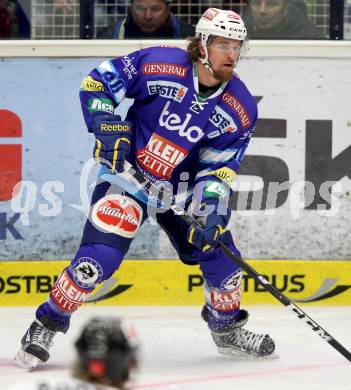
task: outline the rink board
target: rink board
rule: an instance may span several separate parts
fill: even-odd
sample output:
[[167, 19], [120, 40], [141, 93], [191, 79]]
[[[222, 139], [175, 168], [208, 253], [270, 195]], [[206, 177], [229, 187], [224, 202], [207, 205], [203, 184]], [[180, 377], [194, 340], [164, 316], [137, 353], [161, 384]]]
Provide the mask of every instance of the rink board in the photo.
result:
[[[199, 305], [203, 303], [203, 279], [198, 266], [187, 266], [176, 260], [125, 260], [118, 271], [91, 294], [92, 304], [103, 305]], [[288, 297], [301, 303], [324, 305], [351, 305], [351, 262], [347, 261], [275, 260], [251, 260], [247, 262]], [[30, 306], [39, 304], [46, 299], [53, 284], [62, 270], [70, 262], [62, 261], [13, 261], [9, 262], [0, 262], [0, 306]], [[242, 284], [243, 295], [242, 304], [273, 304], [278, 302], [249, 276], [244, 274]]]
[[[259, 118], [235, 183], [239, 201], [234, 203], [230, 229], [237, 245], [246, 258], [339, 260], [350, 259], [351, 249], [349, 222], [351, 218], [351, 108], [351, 43], [335, 42], [284, 42], [280, 43], [274, 57], [266, 57], [270, 49], [259, 44], [259, 56], [246, 58], [239, 62], [238, 73], [258, 102]], [[84, 77], [103, 60], [94, 56], [101, 50], [99, 44], [90, 43], [90, 58], [5, 58], [0, 61], [0, 109], [17, 124], [17, 135], [0, 130], [0, 250], [1, 260], [59, 260], [73, 258], [79, 245], [98, 169], [91, 158], [95, 136], [87, 133], [78, 96], [79, 88]], [[138, 259], [177, 259], [174, 250], [160, 228], [147, 223], [142, 226], [131, 247], [127, 258]], [[41, 52], [41, 45], [52, 48], [52, 55], [57, 47], [51, 42], [21, 50], [17, 49], [17, 53]], [[110, 42], [111, 47], [107, 53], [121, 54], [121, 43]], [[128, 99], [124, 99], [117, 111], [124, 117], [128, 108]], [[22, 177], [21, 191], [13, 193], [13, 185]], [[339, 44], [345, 46], [343, 52], [329, 58]], [[78, 56], [86, 42], [78, 41], [75, 52]], [[292, 43], [295, 48], [292, 55], [284, 56]], [[326, 208], [326, 201], [332, 193], [330, 208]], [[8, 41], [9, 50], [19, 43]], [[62, 45], [68, 48], [75, 43], [66, 41]], [[314, 50], [320, 48], [318, 56]], [[220, 120], [218, 129], [224, 124]]]

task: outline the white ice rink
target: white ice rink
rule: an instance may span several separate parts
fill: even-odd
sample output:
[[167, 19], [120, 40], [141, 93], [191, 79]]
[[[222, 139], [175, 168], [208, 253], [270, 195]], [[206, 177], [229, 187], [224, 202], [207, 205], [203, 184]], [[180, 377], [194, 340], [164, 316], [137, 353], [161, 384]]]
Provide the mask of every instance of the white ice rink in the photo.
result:
[[[73, 317], [70, 332], [66, 335], [56, 335], [51, 359], [37, 371], [28, 373], [14, 365], [13, 358], [19, 346], [20, 339], [33, 318], [34, 308], [0, 308], [0, 389], [6, 389], [15, 381], [37, 376], [64, 377], [69, 375], [70, 368], [75, 357], [73, 343], [83, 323], [94, 315], [110, 314], [121, 316], [135, 327], [142, 344], [141, 367], [133, 389], [201, 390], [206, 389], [230, 390], [351, 390], [351, 364], [292, 313], [281, 306], [249, 307], [250, 319], [246, 329], [270, 333], [276, 342], [279, 358], [266, 360], [230, 358], [218, 354], [205, 324], [200, 317], [200, 307], [98, 307], [90, 306], [82, 308]], [[303, 306], [304, 310], [344, 346], [351, 351], [351, 307], [317, 307]]]

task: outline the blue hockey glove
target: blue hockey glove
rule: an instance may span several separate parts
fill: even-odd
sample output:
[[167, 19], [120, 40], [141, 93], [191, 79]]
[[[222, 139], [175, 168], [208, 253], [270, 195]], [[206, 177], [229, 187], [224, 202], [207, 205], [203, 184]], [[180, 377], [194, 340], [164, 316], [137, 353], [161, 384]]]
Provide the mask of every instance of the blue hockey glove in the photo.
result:
[[202, 227], [195, 226], [191, 226], [188, 228], [187, 237], [188, 242], [204, 252], [207, 252], [215, 248], [222, 239], [224, 234], [227, 231], [225, 230], [230, 218], [231, 212], [228, 208], [226, 214], [222, 215], [218, 215], [218, 199], [207, 199], [201, 203], [199, 210], [202, 211], [206, 208], [213, 210], [206, 216], [199, 216], [193, 215]]
[[128, 121], [122, 121], [120, 115], [99, 115], [94, 118], [94, 124], [92, 129], [95, 135], [96, 139], [94, 150], [94, 158], [100, 163], [107, 166], [114, 172], [122, 172], [123, 168], [124, 162], [130, 150], [130, 141], [131, 123]]

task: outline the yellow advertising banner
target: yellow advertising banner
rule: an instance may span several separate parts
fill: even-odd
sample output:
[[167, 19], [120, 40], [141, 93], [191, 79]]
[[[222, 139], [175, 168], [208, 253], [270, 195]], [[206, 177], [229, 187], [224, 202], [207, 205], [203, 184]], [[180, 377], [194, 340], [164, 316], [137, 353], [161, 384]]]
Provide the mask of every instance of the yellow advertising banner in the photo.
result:
[[[105, 305], [201, 305], [204, 301], [203, 285], [204, 281], [198, 266], [188, 266], [177, 260], [125, 260], [118, 271], [108, 280], [102, 283], [88, 298], [90, 304]], [[351, 305], [351, 261], [281, 260], [251, 260], [247, 262], [286, 296], [299, 304], [338, 305]], [[60, 261], [13, 261], [9, 262], [0, 262], [0, 306], [35, 306], [42, 302], [46, 299], [53, 284], [63, 269], [70, 262]], [[280, 303], [250, 276], [244, 274], [242, 282], [242, 305], [259, 304], [272, 304]]]

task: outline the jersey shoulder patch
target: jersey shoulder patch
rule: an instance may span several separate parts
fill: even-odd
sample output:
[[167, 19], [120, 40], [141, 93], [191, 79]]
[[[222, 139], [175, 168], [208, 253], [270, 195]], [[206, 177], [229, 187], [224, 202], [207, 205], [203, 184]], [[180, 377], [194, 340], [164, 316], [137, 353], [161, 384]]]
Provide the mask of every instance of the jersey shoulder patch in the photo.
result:
[[224, 103], [226, 107], [235, 112], [240, 118], [242, 127], [245, 129], [249, 128], [256, 119], [258, 110], [256, 100], [250, 92], [243, 81], [238, 78], [233, 78], [227, 85], [225, 90], [221, 98]]

